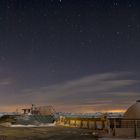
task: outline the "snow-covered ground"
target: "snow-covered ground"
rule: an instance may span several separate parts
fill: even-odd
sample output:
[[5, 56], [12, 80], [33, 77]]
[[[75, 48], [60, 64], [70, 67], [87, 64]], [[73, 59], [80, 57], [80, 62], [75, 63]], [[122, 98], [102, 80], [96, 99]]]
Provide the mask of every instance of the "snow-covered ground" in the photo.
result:
[[45, 124], [33, 125], [12, 125], [9, 127], [50, 127], [55, 126], [55, 123], [51, 123], [49, 124]]

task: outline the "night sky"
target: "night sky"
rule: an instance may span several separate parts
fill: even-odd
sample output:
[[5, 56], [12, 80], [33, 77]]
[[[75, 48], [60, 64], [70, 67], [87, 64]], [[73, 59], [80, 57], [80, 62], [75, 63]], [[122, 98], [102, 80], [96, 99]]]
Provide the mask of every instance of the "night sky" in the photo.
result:
[[72, 112], [85, 112], [108, 111], [121, 111], [128, 108], [133, 103], [140, 98], [140, 0], [0, 0], [0, 111], [14, 111], [21, 106], [26, 106], [33, 103], [37, 105], [53, 105], [57, 111]]

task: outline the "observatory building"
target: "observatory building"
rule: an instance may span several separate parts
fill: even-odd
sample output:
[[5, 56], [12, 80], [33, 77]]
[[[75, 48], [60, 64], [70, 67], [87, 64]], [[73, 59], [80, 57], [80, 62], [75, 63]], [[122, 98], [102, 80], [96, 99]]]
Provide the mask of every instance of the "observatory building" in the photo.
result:
[[131, 119], [140, 119], [140, 100], [137, 100], [136, 103], [129, 107], [125, 114], [124, 113], [124, 118]]
[[123, 117], [122, 118], [110, 119], [108, 124], [109, 128], [109, 134], [114, 136], [117, 137], [125, 137], [130, 138], [128, 137], [133, 137], [135, 138], [140, 137], [140, 100], [137, 100], [136, 103], [135, 103], [127, 109], [127, 111], [125, 112]]

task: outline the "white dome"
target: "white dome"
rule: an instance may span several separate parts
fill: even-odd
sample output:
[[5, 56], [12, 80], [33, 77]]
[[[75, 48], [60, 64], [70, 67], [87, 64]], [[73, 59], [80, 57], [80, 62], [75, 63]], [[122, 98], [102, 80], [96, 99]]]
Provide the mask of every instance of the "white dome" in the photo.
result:
[[130, 107], [128, 109], [125, 113], [124, 116], [124, 118], [133, 119], [140, 119], [140, 100], [137, 100], [139, 101], [135, 101], [137, 102]]

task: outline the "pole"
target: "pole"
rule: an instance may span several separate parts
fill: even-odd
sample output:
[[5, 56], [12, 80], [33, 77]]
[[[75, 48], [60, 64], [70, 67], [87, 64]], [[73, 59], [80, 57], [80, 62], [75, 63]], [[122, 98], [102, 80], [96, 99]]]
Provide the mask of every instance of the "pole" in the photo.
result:
[[134, 124], [134, 137], [136, 140], [137, 136], [137, 124], [135, 119]]

